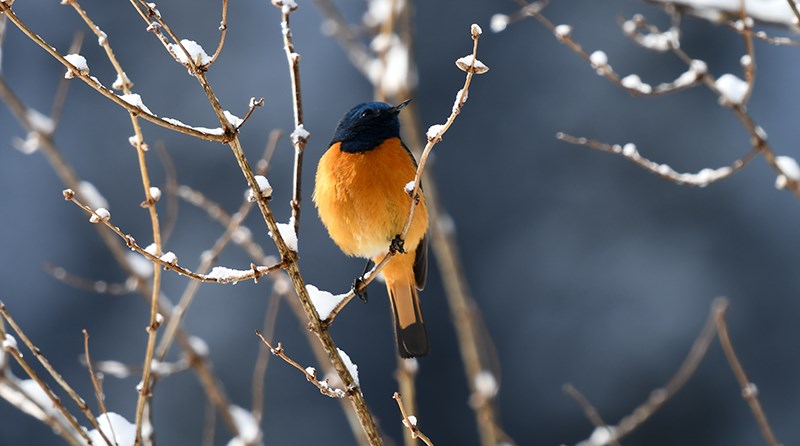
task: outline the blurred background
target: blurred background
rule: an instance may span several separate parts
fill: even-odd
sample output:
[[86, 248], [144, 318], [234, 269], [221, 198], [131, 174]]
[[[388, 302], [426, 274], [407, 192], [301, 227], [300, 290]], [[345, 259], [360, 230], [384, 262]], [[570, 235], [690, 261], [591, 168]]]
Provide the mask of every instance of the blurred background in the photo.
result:
[[[705, 87], [659, 98], [634, 98], [602, 78], [533, 19], [517, 23], [498, 35], [488, 31], [491, 15], [517, 11], [512, 2], [416, 2], [413, 18], [418, 85], [415, 101], [423, 127], [445, 121], [463, 79], [453, 60], [470, 53], [469, 24], [483, 25], [479, 57], [492, 71], [475, 79], [462, 114], [433, 154], [442, 207], [451, 215], [468, 282], [499, 357], [500, 392], [496, 400], [503, 429], [520, 445], [575, 444], [593, 430], [577, 405], [561, 391], [567, 381], [585, 393], [608, 423], [616, 423], [674, 374], [703, 325], [715, 296], [730, 297], [730, 335], [777, 435], [784, 444], [800, 444], [800, 349], [798, 252], [800, 204], [790, 192], [774, 189], [775, 174], [760, 157], [731, 178], [703, 189], [676, 186], [621, 158], [560, 142], [554, 137], [558, 130], [613, 143], [635, 142], [643, 156], [686, 172], [727, 165], [749, 150], [747, 133]], [[0, 109], [0, 184], [3, 217], [0, 224], [0, 298], [54, 365], [85, 399], [93, 401], [88, 374], [78, 358], [83, 352], [82, 328], [90, 330], [92, 357], [139, 365], [144, 354], [149, 307], [138, 295], [109, 296], [70, 287], [48, 275], [43, 265], [49, 261], [80, 277], [117, 283], [126, 281], [82, 211], [61, 198], [62, 185], [40, 152], [24, 156], [10, 141], [26, 134], [4, 105]], [[305, 156], [299, 262], [306, 281], [334, 293], [345, 293], [364, 264], [345, 257], [329, 239], [310, 202], [315, 168], [341, 115], [355, 104], [372, 99], [373, 89], [333, 39], [323, 33], [324, 16], [308, 1], [291, 17], [296, 49], [302, 55], [301, 72], [306, 127], [312, 134]], [[267, 2], [231, 3], [227, 44], [208, 76], [224, 108], [242, 117], [252, 96], [267, 99], [242, 130], [242, 142], [251, 160], [260, 156], [271, 129], [293, 129], [288, 71], [282, 47], [279, 10]], [[127, 139], [133, 132], [126, 112], [75, 80], [55, 140], [80, 177], [93, 183], [109, 201], [113, 222], [146, 246], [151, 234], [135, 154]], [[716, 340], [697, 372], [682, 391], [624, 443], [656, 445], [760, 445], [761, 436]], [[128, 4], [87, 0], [81, 3], [109, 39], [136, 92], [153, 112], [199, 126], [216, 127], [214, 114], [197, 82], [168, 57]], [[249, 282], [234, 286], [204, 285], [185, 319], [186, 330], [207, 341], [216, 372], [233, 404], [250, 407], [252, 370], [260, 344], [252, 332], [262, 324], [271, 286]], [[435, 262], [422, 301], [433, 348], [417, 375], [420, 428], [438, 444], [479, 444], [456, 338]], [[383, 430], [399, 443], [402, 426], [394, 400], [396, 356], [388, 304], [382, 284], [374, 284], [368, 304], [350, 303], [332, 329], [335, 340], [359, 367], [361, 387]], [[670, 22], [662, 10], [634, 0], [557, 1], [543, 12], [555, 23], [568, 23], [587, 51], [603, 49], [618, 74], [636, 73], [651, 84], [670, 81], [686, 69], [677, 57], [645, 52], [622, 35], [617, 21], [638, 12], [665, 28]], [[338, 402], [323, 396], [289, 365], [273, 358], [267, 373], [263, 429], [265, 444], [354, 444]], [[798, 156], [795, 110], [800, 62], [796, 48], [756, 43], [757, 83], [749, 109], [779, 155]], [[174, 161], [178, 181], [199, 190], [231, 212], [239, 207], [246, 184], [228, 148], [143, 124], [147, 143], [163, 142]], [[9, 23], [1, 60], [4, 78], [26, 104], [47, 113], [64, 69]], [[194, 374], [188, 372], [162, 380], [153, 403], [159, 444], [167, 445], [200, 445], [206, 400]], [[692, 57], [706, 60], [711, 74], [741, 73], [742, 39], [728, 27], [687, 18], [681, 47]], [[210, 54], [218, 41], [219, 3], [178, 0], [157, 5], [164, 18], [181, 37], [198, 41]], [[13, 10], [36, 32], [65, 54], [75, 31], [86, 29], [75, 13], [53, 1], [16, 2]], [[165, 247], [193, 268], [223, 230], [200, 210], [182, 202], [175, 232]], [[0, 400], [0, 445], [42, 445], [62, 443], [43, 425]], [[289, 220], [293, 151], [287, 137], [282, 138], [268, 176], [275, 191], [272, 206], [279, 221]], [[283, 308], [274, 335], [300, 364], [315, 365], [301, 322]], [[138, 378], [106, 378], [107, 407], [133, 421]], [[93, 75], [109, 86], [116, 76], [91, 35], [82, 48]], [[176, 301], [188, 281], [166, 271], [162, 292]], [[366, 9], [365, 2], [336, 2], [349, 22], [359, 23]], [[245, 269], [250, 260], [236, 247], [224, 252], [221, 265]], [[255, 240], [274, 250], [255, 212], [247, 221]], [[166, 189], [164, 167], [152, 151], [148, 156], [155, 185]], [[230, 437], [220, 424], [215, 444], [225, 444]]]

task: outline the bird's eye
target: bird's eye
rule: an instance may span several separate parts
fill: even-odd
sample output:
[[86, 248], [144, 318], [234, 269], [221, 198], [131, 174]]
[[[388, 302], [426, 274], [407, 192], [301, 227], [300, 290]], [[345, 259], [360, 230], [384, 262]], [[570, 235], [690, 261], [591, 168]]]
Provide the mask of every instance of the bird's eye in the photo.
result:
[[374, 111], [370, 109], [366, 109], [368, 110], [364, 110], [361, 114], [360, 117], [363, 118], [374, 115]]

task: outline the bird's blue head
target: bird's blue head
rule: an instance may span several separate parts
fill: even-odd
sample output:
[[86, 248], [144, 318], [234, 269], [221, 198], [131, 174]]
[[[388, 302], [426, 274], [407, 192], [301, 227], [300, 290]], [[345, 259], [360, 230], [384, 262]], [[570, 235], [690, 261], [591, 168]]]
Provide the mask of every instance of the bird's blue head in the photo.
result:
[[351, 153], [368, 151], [375, 148], [388, 138], [399, 137], [400, 124], [398, 117], [399, 111], [409, 103], [410, 99], [395, 106], [382, 102], [369, 102], [360, 104], [348, 111], [338, 124], [331, 143], [340, 143], [340, 150]]

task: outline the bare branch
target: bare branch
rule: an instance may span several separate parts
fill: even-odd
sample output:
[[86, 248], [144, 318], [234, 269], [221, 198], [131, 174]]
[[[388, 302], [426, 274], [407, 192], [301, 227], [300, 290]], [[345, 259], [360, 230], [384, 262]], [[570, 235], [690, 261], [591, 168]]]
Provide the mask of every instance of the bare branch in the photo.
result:
[[412, 438], [418, 438], [424, 442], [428, 446], [434, 446], [432, 442], [425, 434], [421, 432], [417, 426], [417, 419], [412, 415], [408, 415], [403, 404], [402, 398], [400, 393], [394, 392], [393, 396], [401, 412], [403, 419], [403, 425], [411, 432]]

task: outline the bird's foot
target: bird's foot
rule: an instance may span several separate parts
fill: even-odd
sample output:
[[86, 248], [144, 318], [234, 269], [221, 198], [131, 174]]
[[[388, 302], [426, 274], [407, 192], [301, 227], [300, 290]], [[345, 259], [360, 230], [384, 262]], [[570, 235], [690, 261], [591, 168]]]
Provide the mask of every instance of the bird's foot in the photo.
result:
[[390, 252], [395, 253], [405, 254], [406, 252], [404, 248], [404, 241], [400, 235], [396, 235], [392, 240], [390, 244]]
[[351, 288], [354, 294], [361, 300], [365, 303], [369, 302], [368, 301], [368, 293], [365, 285], [361, 277], [357, 277], [354, 281]]

